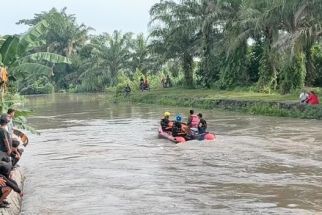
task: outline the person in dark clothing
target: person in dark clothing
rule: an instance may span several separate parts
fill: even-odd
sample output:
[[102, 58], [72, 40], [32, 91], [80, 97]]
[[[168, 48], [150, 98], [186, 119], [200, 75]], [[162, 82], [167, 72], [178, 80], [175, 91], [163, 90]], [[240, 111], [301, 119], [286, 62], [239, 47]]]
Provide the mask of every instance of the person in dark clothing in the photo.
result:
[[141, 76], [139, 86], [141, 91], [144, 91], [144, 78], [142, 77]]
[[[12, 189], [16, 192], [20, 194], [21, 198], [23, 195], [23, 194], [15, 180], [14, 180], [10, 178], [10, 174], [12, 169], [12, 165], [11, 162], [7, 162], [2, 160], [0, 162], [0, 208], [2, 207], [6, 207], [9, 203], [5, 200], [6, 198], [10, 193]], [[4, 153], [2, 153], [2, 158], [5, 158]]]
[[11, 153], [11, 141], [10, 136], [7, 130], [6, 131], [6, 127], [9, 121], [7, 117], [7, 114], [4, 114], [0, 116], [0, 151], [6, 152], [9, 156]]
[[202, 134], [206, 132], [207, 128], [207, 124], [206, 120], [203, 119], [202, 113], [199, 113], [198, 116], [200, 121], [198, 126], [198, 130], [199, 134]]
[[19, 144], [20, 144], [19, 140], [15, 139], [13, 139], [12, 142], [12, 154], [11, 152], [12, 165], [15, 166], [18, 162], [20, 159], [22, 154], [22, 150], [18, 148]]
[[12, 170], [12, 166], [13, 167], [11, 162], [1, 161], [0, 162], [0, 174], [5, 176], [9, 178], [10, 178], [10, 174]]
[[16, 181], [1, 174], [0, 173], [0, 178], [4, 179], [5, 181], [6, 186], [7, 186], [14, 190], [16, 193], [20, 194], [21, 197], [23, 194]]
[[162, 118], [160, 124], [163, 131], [171, 131], [171, 127], [169, 126], [170, 120], [169, 121], [170, 113], [171, 112], [165, 112], [164, 114], [164, 118]]
[[172, 136], [175, 137], [181, 136], [184, 137], [187, 135], [183, 132], [182, 127], [182, 126], [181, 122], [176, 121], [174, 124], [173, 128], [172, 129]]
[[[10, 193], [12, 189], [13, 190], [21, 196], [19, 197], [23, 197], [23, 193], [19, 187], [16, 181], [10, 178], [5, 176], [5, 175], [0, 174], [0, 208], [7, 208], [9, 204], [10, 203], [5, 200]], [[2, 185], [3, 184], [5, 185]]]
[[172, 83], [170, 78], [168, 74], [166, 77], [166, 81], [165, 79], [166, 85], [165, 83], [166, 87], [172, 87]]
[[175, 137], [181, 136], [182, 137], [186, 137], [187, 135], [183, 130], [181, 120], [182, 122], [182, 118], [180, 115], [176, 117], [176, 121], [174, 123], [172, 130], [172, 136]]
[[126, 96], [130, 95], [131, 91], [131, 88], [128, 83], [124, 89], [125, 96]]

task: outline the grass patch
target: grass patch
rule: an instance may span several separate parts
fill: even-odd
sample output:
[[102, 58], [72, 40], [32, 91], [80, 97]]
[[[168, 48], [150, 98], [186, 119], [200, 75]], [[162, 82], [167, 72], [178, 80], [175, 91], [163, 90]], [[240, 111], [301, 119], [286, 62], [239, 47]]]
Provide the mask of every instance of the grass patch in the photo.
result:
[[193, 89], [172, 88], [170, 89], [157, 89], [150, 92], [138, 92], [131, 94], [128, 98], [121, 95], [115, 97], [115, 101], [119, 102], [124, 101], [130, 101], [136, 103], [156, 104], [172, 106], [179, 106], [196, 108], [211, 109], [215, 108], [233, 111], [245, 112], [250, 114], [254, 114], [270, 116], [289, 117], [317, 119], [322, 119], [322, 109], [321, 105], [312, 107], [310, 106], [300, 106], [298, 103], [298, 98], [297, 94], [281, 95], [277, 93], [268, 94], [249, 91], [238, 90], [226, 91], [215, 90]]

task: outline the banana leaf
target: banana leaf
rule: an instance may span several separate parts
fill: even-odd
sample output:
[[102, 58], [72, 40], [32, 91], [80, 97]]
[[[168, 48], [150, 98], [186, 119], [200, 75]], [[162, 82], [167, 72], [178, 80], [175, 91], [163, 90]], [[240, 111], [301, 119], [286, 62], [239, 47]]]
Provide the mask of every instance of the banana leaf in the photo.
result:
[[14, 36], [9, 36], [5, 41], [2, 46], [1, 45], [0, 51], [2, 58], [2, 63], [5, 65], [9, 65], [14, 61], [15, 61], [17, 54], [17, 49], [19, 42], [19, 41], [18, 37]]
[[24, 53], [30, 45], [34, 43], [34, 41], [36, 41], [47, 32], [49, 26], [47, 21], [45, 20], [39, 21], [36, 25], [31, 28], [23, 35], [20, 38], [19, 48], [19, 52]]
[[12, 69], [12, 73], [17, 77], [22, 76], [20, 77], [33, 76], [38, 77], [42, 75], [45, 76], [51, 76], [53, 73], [53, 69], [47, 66], [36, 63], [24, 63], [22, 64], [21, 64]]
[[71, 64], [71, 63], [70, 59], [61, 55], [56, 54], [47, 52], [36, 52], [38, 53], [31, 54], [25, 57], [26, 59], [30, 59], [30, 60], [38, 62], [43, 60], [52, 63], [62, 63]]

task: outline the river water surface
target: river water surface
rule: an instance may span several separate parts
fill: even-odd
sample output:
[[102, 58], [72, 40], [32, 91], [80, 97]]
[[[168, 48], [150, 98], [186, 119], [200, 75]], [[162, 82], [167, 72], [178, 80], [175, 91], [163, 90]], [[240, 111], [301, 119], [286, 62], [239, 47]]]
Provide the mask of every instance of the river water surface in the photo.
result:
[[26, 106], [35, 112], [28, 122], [40, 131], [41, 135], [29, 134], [30, 142], [26, 149], [20, 165], [24, 168], [26, 176], [22, 215], [37, 214], [45, 215], [50, 214], [68, 215], [79, 214], [139, 214], [307, 214], [320, 214], [322, 209], [322, 121], [266, 117], [258, 117], [227, 112], [211, 111], [202, 111], [208, 123], [209, 130], [216, 132], [218, 140], [214, 143], [192, 142], [188, 144], [176, 145], [157, 137], [157, 130], [161, 114], [165, 111], [175, 113], [182, 112], [185, 116], [189, 108], [151, 106], [146, 105], [114, 104], [106, 100], [103, 95], [55, 95], [30, 97]]

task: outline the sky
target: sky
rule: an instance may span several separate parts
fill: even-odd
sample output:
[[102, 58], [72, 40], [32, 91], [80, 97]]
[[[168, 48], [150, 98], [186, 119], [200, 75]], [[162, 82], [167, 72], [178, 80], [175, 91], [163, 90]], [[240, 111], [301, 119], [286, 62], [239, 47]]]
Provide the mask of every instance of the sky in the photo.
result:
[[0, 24], [0, 35], [13, 34], [19, 34], [24, 32], [29, 28], [24, 25], [16, 25], [16, 22], [22, 19], [28, 19], [33, 18], [35, 13], [39, 13], [43, 11], [48, 11], [54, 7], [60, 10], [65, 7], [67, 7], [67, 14], [75, 14], [78, 24], [82, 23], [95, 29], [94, 34], [99, 34], [103, 32], [111, 33], [115, 30], [121, 30], [122, 32], [145, 33], [149, 32], [147, 26], [150, 19], [149, 10], [153, 4], [159, 2], [159, 0], [0, 0], [1, 9]]

